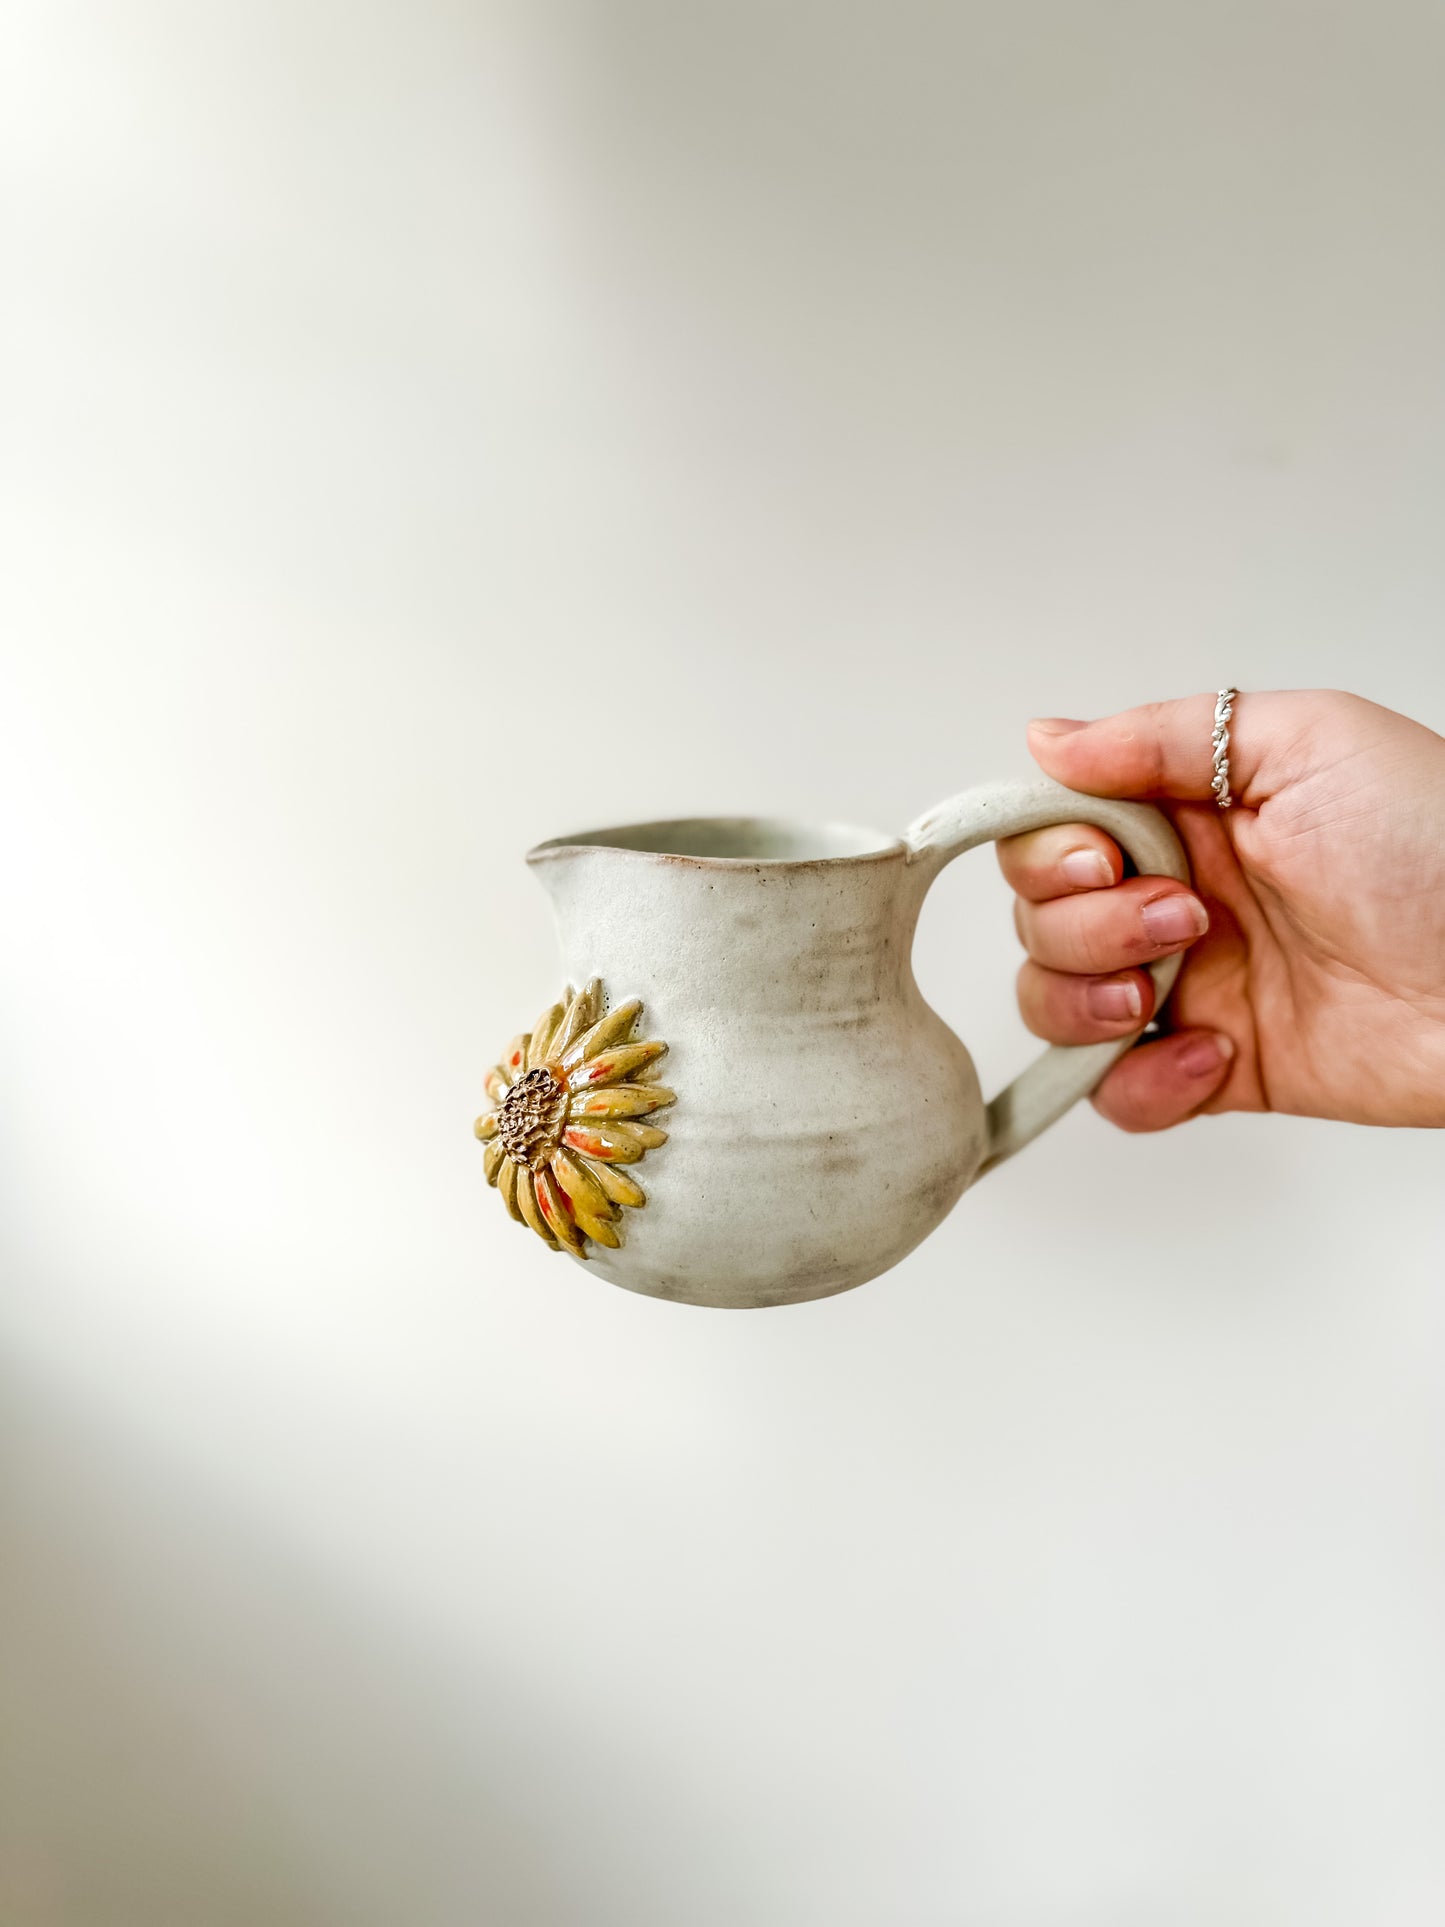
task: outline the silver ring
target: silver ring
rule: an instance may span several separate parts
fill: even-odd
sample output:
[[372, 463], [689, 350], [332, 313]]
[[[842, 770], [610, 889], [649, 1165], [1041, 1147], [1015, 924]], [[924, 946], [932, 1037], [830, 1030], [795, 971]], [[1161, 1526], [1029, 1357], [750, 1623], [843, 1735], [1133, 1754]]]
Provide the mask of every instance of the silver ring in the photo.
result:
[[1233, 714], [1233, 704], [1239, 695], [1237, 689], [1228, 688], [1218, 691], [1214, 715], [1212, 738], [1213, 770], [1212, 787], [1218, 808], [1229, 809], [1234, 801], [1229, 786], [1229, 766], [1228, 749], [1230, 738], [1229, 723]]

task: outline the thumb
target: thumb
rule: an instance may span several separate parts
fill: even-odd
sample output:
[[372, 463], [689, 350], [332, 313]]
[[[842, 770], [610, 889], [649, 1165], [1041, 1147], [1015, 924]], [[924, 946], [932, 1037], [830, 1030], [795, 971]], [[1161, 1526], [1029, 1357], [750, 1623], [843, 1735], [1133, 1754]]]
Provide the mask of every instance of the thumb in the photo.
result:
[[[1085, 793], [1123, 798], [1152, 796], [1195, 801], [1213, 800], [1215, 696], [1201, 695], [1177, 700], [1151, 703], [1100, 720], [1040, 719], [1029, 724], [1028, 746], [1036, 761], [1055, 780]], [[1270, 693], [1235, 696], [1226, 747], [1231, 791], [1238, 802], [1256, 808], [1269, 793], [1264, 767], [1265, 747], [1284, 727], [1279, 705], [1297, 708], [1299, 697]]]

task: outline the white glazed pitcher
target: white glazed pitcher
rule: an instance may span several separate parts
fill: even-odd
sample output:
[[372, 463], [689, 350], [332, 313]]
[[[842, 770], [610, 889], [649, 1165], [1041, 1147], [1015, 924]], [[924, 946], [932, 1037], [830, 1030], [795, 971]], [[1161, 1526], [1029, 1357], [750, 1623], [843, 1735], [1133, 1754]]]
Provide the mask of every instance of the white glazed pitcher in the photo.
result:
[[[968, 1050], [921, 997], [911, 967], [912, 940], [925, 891], [953, 857], [998, 838], [1074, 820], [1095, 824], [1119, 842], [1140, 873], [1188, 880], [1183, 852], [1166, 818], [1149, 806], [1087, 797], [1038, 779], [973, 788], [923, 815], [901, 836], [767, 819], [689, 819], [598, 830], [543, 842], [526, 856], [552, 897], [564, 971], [575, 984], [512, 1044], [486, 1081], [491, 1107], [476, 1123], [488, 1174], [513, 1216], [617, 1285], [659, 1297], [718, 1307], [762, 1307], [822, 1297], [861, 1284], [896, 1264], [942, 1220], [973, 1179], [1019, 1150], [1091, 1090], [1134, 1039], [1074, 1048], [1050, 1047], [986, 1106]], [[1160, 1004], [1180, 968], [1176, 955], [1151, 966]]]

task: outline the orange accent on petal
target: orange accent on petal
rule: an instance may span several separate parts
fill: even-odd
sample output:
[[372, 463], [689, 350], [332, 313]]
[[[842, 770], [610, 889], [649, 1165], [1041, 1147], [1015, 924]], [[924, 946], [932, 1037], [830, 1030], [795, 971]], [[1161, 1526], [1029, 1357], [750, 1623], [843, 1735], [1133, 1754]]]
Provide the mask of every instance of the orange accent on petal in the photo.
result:
[[576, 1255], [586, 1257], [584, 1236], [578, 1229], [566, 1198], [549, 1169], [544, 1167], [534, 1174], [536, 1198], [556, 1238]]
[[618, 1006], [601, 1018], [567, 1048], [563, 1060], [569, 1068], [584, 1059], [596, 1056], [604, 1049], [623, 1042], [630, 1034], [642, 1008], [640, 1000], [632, 999]]
[[564, 1143], [590, 1157], [607, 1162], [630, 1163], [638, 1161], [650, 1146], [665, 1141], [665, 1134], [653, 1131], [644, 1126], [609, 1121], [592, 1127], [572, 1125], [564, 1133]]
[[529, 1167], [512, 1167], [517, 1170], [516, 1187], [517, 1215], [552, 1249], [558, 1248], [557, 1240], [546, 1222], [540, 1207], [532, 1172]]
[[660, 1040], [651, 1040], [642, 1043], [618, 1046], [586, 1061], [573, 1072], [574, 1081], [589, 1086], [625, 1079], [665, 1055], [668, 1046]]
[[571, 1148], [585, 1155], [605, 1161], [612, 1161], [619, 1153], [598, 1134], [583, 1127], [574, 1125], [565, 1130], [563, 1141]]

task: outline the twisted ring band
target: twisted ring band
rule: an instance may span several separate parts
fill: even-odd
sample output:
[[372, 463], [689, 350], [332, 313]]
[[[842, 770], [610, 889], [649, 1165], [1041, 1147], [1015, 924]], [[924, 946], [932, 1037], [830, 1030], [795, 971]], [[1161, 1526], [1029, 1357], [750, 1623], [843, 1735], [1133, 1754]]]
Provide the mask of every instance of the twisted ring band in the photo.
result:
[[1228, 749], [1230, 738], [1229, 723], [1233, 714], [1233, 705], [1238, 696], [1237, 688], [1225, 688], [1218, 692], [1214, 715], [1212, 738], [1213, 775], [1211, 784], [1218, 807], [1226, 810], [1230, 808], [1234, 800], [1229, 787], [1229, 766]]

